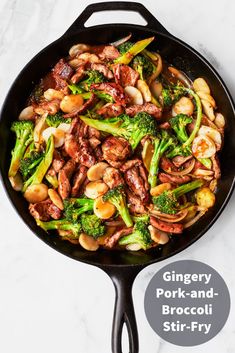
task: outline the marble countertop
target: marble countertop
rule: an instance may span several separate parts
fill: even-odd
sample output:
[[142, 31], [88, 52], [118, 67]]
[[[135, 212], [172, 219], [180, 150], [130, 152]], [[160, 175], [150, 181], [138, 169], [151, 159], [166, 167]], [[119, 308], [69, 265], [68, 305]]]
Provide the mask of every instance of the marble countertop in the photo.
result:
[[[110, 341], [114, 300], [114, 289], [110, 280], [101, 270], [72, 260], [56, 252], [35, 237], [17, 215], [8, 200], [1, 186], [0, 189], [0, 318], [0, 351], [6, 353], [20, 352], [29, 353], [53, 352], [110, 353]], [[145, 317], [143, 303], [145, 289], [154, 273], [164, 265], [175, 260], [184, 259], [194, 259], [207, 263], [220, 273], [229, 287], [232, 303], [235, 298], [234, 264], [235, 244], [234, 232], [235, 224], [234, 210], [235, 206], [235, 195], [233, 195], [227, 207], [214, 226], [198, 241], [185, 251], [168, 260], [149, 266], [138, 275], [133, 288], [133, 295], [140, 338], [140, 352], [157, 353], [205, 353], [209, 352], [220, 353], [233, 353], [235, 344], [234, 305], [231, 306], [231, 312], [228, 320], [222, 331], [211, 341], [200, 346], [188, 348], [175, 346], [160, 339], [152, 330]], [[40, 50], [63, 33], [87, 5], [93, 2], [84, 0], [0, 0], [0, 104], [2, 104], [7, 91], [15, 77], [28, 61]], [[235, 97], [235, 73], [234, 69], [235, 47], [232, 43], [232, 34], [235, 30], [234, 14], [235, 3], [228, 0], [220, 1], [205, 0], [200, 2], [183, 0], [167, 0], [163, 2], [151, 0], [142, 1], [167, 29], [199, 51], [214, 65]], [[133, 14], [115, 14], [115, 22], [121, 22], [123, 18], [127, 22], [139, 23], [139, 17]], [[103, 13], [91, 18], [88, 24], [108, 23], [112, 15]], [[124, 334], [124, 353], [128, 351]]]

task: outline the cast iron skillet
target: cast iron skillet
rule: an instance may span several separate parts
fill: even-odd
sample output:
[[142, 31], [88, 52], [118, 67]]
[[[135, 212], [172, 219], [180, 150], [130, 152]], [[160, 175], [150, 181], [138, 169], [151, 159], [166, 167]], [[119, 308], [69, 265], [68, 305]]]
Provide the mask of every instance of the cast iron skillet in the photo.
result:
[[[116, 292], [112, 337], [112, 353], [122, 353], [121, 340], [123, 323], [126, 323], [129, 337], [130, 353], [138, 353], [138, 336], [131, 291], [133, 282], [136, 276], [144, 267], [155, 262], [160, 261], [177, 253], [189, 246], [203, 235], [213, 224], [221, 213], [228, 201], [234, 187], [235, 131], [235, 112], [231, 97], [224, 83], [212, 66], [202, 56], [189, 46], [169, 33], [142, 4], [131, 2], [106, 2], [89, 5], [66, 32], [63, 36], [45, 48], [30, 61], [20, 73], [13, 84], [7, 96], [2, 108], [0, 124], [0, 139], [1, 143], [0, 156], [0, 166], [3, 183], [6, 191], [17, 212], [31, 230], [43, 241], [59, 252], [76, 260], [99, 267], [110, 276], [114, 284]], [[10, 132], [10, 125], [12, 121], [17, 119], [19, 113], [24, 106], [25, 102], [35, 83], [62, 57], [66, 56], [70, 47], [74, 44], [80, 42], [95, 44], [109, 43], [126, 35], [132, 31], [134, 41], [154, 35], [157, 37], [152, 47], [160, 51], [163, 57], [170, 63], [174, 64], [188, 74], [191, 79], [201, 76], [206, 78], [209, 83], [216, 101], [227, 121], [227, 126], [225, 134], [225, 144], [220, 156], [222, 175], [217, 194], [217, 200], [215, 205], [204, 217], [181, 236], [176, 237], [161, 249], [144, 252], [110, 251], [102, 250], [93, 253], [84, 250], [79, 247], [64, 241], [55, 235], [49, 235], [36, 226], [34, 219], [29, 215], [27, 203], [20, 194], [13, 190], [8, 180], [7, 174], [9, 166], [10, 154], [14, 140]], [[147, 21], [147, 26], [143, 26], [127, 24], [117, 24], [101, 25], [87, 28], [83, 25], [93, 13], [104, 10], [125, 10], [137, 12]]]

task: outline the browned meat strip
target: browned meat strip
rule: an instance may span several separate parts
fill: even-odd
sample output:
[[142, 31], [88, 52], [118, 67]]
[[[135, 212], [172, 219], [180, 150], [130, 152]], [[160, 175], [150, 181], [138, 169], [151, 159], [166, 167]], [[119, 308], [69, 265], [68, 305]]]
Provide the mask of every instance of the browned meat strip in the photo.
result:
[[83, 79], [85, 75], [85, 66], [84, 64], [80, 66], [76, 69], [76, 73], [71, 77], [71, 82], [75, 84], [76, 83], [77, 83]]
[[212, 170], [214, 171], [214, 175], [215, 179], [220, 179], [221, 175], [220, 165], [219, 160], [217, 155], [215, 155], [211, 157], [212, 163]]
[[111, 237], [106, 239], [105, 246], [108, 248], [113, 248], [117, 243], [122, 236], [128, 235], [132, 233], [133, 231], [133, 227], [129, 227], [131, 228], [125, 228], [118, 231], [114, 233]]
[[129, 142], [123, 138], [113, 137], [115, 136], [110, 136], [105, 139], [105, 140], [102, 145], [102, 150], [104, 159], [112, 166], [117, 168], [121, 166], [122, 164], [130, 154], [131, 152], [131, 148]]
[[56, 219], [60, 219], [62, 215], [62, 211], [54, 204], [52, 202], [50, 206], [49, 204], [48, 210], [48, 214], [52, 217], [50, 218]]
[[166, 129], [166, 130], [171, 128], [171, 126], [169, 122], [164, 122], [160, 124], [159, 127], [161, 129]]
[[107, 184], [110, 189], [111, 189], [119, 185], [124, 184], [124, 180], [120, 173], [117, 169], [110, 167], [109, 167], [105, 169], [103, 177], [103, 181]]
[[50, 218], [50, 216], [48, 212], [48, 209], [51, 204], [52, 203], [50, 199], [48, 199], [46, 200], [41, 202], [35, 203], [34, 204], [30, 203], [29, 208], [30, 214], [36, 219], [38, 219], [42, 221], [48, 221]]
[[55, 150], [53, 154], [53, 158], [52, 167], [56, 173], [58, 173], [60, 169], [64, 166], [65, 162], [65, 161], [62, 157], [59, 151], [57, 150]]
[[89, 139], [89, 143], [93, 150], [94, 149], [97, 147], [97, 146], [101, 144], [101, 141], [95, 137], [92, 137]]
[[111, 95], [115, 102], [125, 106], [127, 102], [128, 98], [126, 97], [123, 89], [122, 86], [119, 85], [115, 83], [100, 83], [96, 84], [92, 84], [90, 88], [92, 92], [94, 90], [103, 91], [108, 94]]
[[127, 184], [132, 192], [137, 196], [138, 196], [143, 203], [147, 203], [149, 200], [149, 195], [148, 191], [149, 187], [147, 180], [147, 176], [141, 161], [141, 165], [136, 165], [132, 167], [126, 171], [124, 177]]
[[89, 168], [96, 163], [95, 155], [94, 157], [90, 144], [89, 146], [89, 141], [86, 139], [79, 138], [80, 152], [79, 159], [80, 163], [88, 168]]
[[126, 109], [126, 114], [133, 116], [140, 112], [145, 112], [151, 115], [157, 119], [160, 119], [162, 115], [162, 109], [158, 107], [152, 103], [146, 103], [142, 105], [133, 105], [127, 108]]
[[74, 161], [79, 162], [80, 158], [80, 148], [78, 140], [75, 136], [71, 134], [67, 134], [65, 138], [65, 140], [64, 147], [66, 152]]
[[130, 67], [130, 66], [122, 64], [116, 64], [112, 66], [116, 83], [119, 84], [124, 87], [129, 86], [135, 86], [139, 77], [139, 73]]
[[102, 107], [97, 110], [97, 113], [101, 115], [106, 118], [113, 117], [120, 115], [124, 112], [124, 108], [120, 104], [114, 103], [107, 103]]
[[80, 137], [84, 138], [88, 137], [89, 133], [89, 127], [78, 117], [77, 117], [72, 120], [72, 122], [71, 127], [69, 133], [77, 137], [77, 138]]
[[160, 181], [163, 183], [168, 183], [183, 184], [189, 182], [191, 179], [191, 177], [187, 175], [179, 176], [174, 176], [166, 173], [162, 173], [160, 172], [158, 176]]
[[181, 234], [183, 231], [183, 225], [179, 223], [170, 223], [162, 221], [156, 218], [157, 217], [150, 216], [150, 221], [151, 225], [158, 229], [163, 231], [165, 232], [177, 234]]
[[106, 78], [111, 79], [113, 78], [113, 74], [111, 70], [104, 64], [94, 63], [91, 64], [91, 69], [96, 70], [103, 74]]
[[189, 160], [191, 160], [193, 158], [192, 155], [186, 157], [182, 156], [177, 156], [172, 159], [173, 164], [178, 168], [182, 166], [183, 164]]
[[88, 126], [88, 137], [90, 138], [94, 137], [98, 139], [102, 138], [101, 137], [101, 132], [98, 130], [92, 127]]
[[165, 172], [169, 172], [174, 171], [172, 172], [177, 172], [178, 170], [174, 164], [173, 164], [171, 160], [166, 157], [162, 157], [160, 162], [160, 166]]
[[78, 193], [79, 190], [83, 182], [85, 181], [87, 173], [87, 168], [85, 166], [81, 165], [79, 169], [75, 174], [73, 178], [73, 184], [71, 192], [71, 196], [73, 197], [77, 197]]
[[46, 111], [49, 114], [53, 115], [57, 113], [59, 111], [60, 107], [60, 101], [56, 99], [55, 99], [51, 101], [50, 102], [43, 100], [39, 102], [37, 106], [34, 107], [35, 112], [38, 114], [44, 114]]
[[95, 95], [93, 93], [89, 99], [85, 101], [86, 102], [75, 111], [71, 113], [65, 114], [64, 117], [67, 118], [73, 118], [80, 114], [84, 114], [88, 108], [89, 110], [97, 101], [97, 99]]
[[97, 161], [99, 161], [99, 162], [104, 160], [102, 150], [100, 145], [98, 145], [93, 151], [94, 154]]
[[145, 207], [139, 198], [135, 195], [129, 190], [127, 190], [127, 195], [128, 207], [131, 213], [134, 214], [142, 214], [146, 212]]
[[64, 94], [68, 93], [68, 88], [67, 83], [66, 81], [71, 78], [72, 74], [73, 74], [73, 70], [68, 63], [66, 63], [64, 59], [61, 59], [55, 66], [52, 70], [52, 73], [56, 83], [55, 89], [63, 90]]
[[73, 69], [71, 67], [68, 63], [66, 63], [64, 59], [60, 59], [58, 63], [55, 66], [52, 71], [53, 71], [54, 78], [55, 77], [59, 76], [62, 79], [66, 80], [70, 79], [73, 73]]
[[112, 45], [108, 45], [103, 48], [102, 52], [99, 53], [99, 57], [103, 60], [107, 59], [108, 60], [113, 60], [119, 57], [119, 55], [120, 55], [118, 50], [113, 46]]
[[120, 169], [122, 172], [126, 172], [129, 169], [135, 166], [139, 166], [142, 165], [142, 161], [140, 159], [136, 158], [137, 159], [129, 160], [122, 165]]
[[71, 159], [67, 161], [65, 165], [59, 172], [58, 177], [58, 181], [59, 185], [58, 187], [58, 191], [62, 199], [68, 198], [70, 194], [71, 189], [70, 180], [75, 170], [76, 166], [76, 162], [72, 159]]

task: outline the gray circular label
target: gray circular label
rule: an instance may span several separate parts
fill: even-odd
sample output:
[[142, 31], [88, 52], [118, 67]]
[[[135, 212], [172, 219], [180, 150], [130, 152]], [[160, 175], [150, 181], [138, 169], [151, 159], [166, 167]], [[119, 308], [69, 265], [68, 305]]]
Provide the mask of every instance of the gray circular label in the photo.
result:
[[211, 267], [201, 262], [190, 260], [182, 260], [167, 265], [155, 274], [148, 285], [145, 295], [144, 303], [146, 316], [150, 325], [155, 332], [165, 340], [176, 345], [183, 346], [195, 346], [206, 342], [213, 338], [223, 327], [228, 317], [230, 309], [230, 295], [226, 284], [222, 277]]

